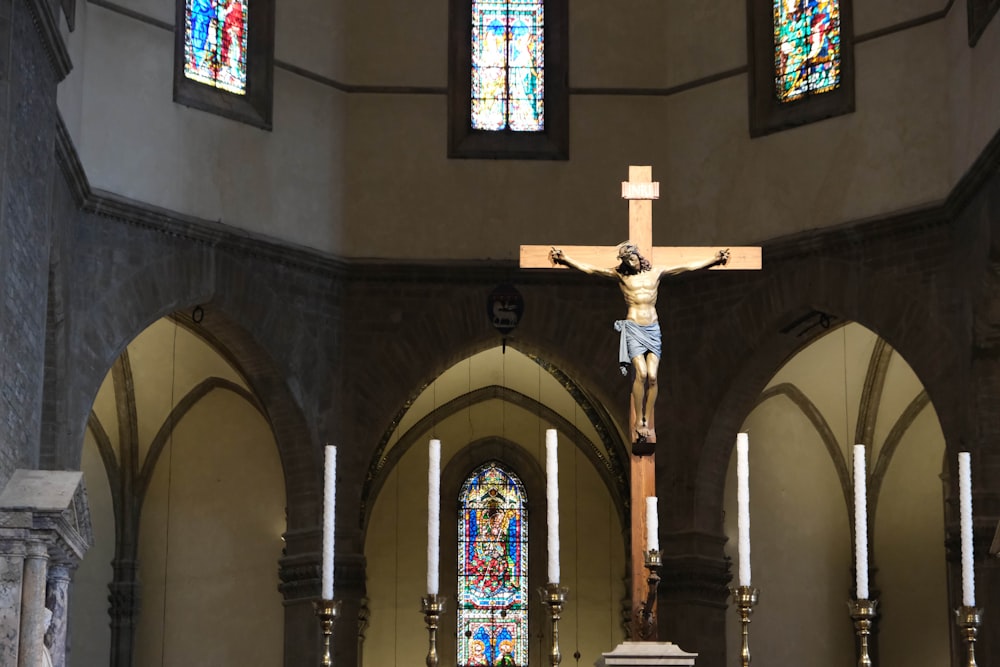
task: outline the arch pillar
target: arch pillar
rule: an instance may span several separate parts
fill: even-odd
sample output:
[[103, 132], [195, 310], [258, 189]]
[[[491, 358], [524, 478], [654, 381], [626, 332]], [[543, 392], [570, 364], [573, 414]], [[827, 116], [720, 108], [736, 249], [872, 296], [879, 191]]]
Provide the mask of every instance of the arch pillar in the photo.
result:
[[719, 638], [725, 637], [726, 617], [729, 596], [730, 564], [724, 555], [725, 536], [699, 531], [680, 531], [661, 534], [660, 546], [662, 555], [661, 580], [658, 593], [659, 631], [661, 639], [675, 643], [685, 651], [698, 653], [698, 664], [725, 664], [725, 645]]

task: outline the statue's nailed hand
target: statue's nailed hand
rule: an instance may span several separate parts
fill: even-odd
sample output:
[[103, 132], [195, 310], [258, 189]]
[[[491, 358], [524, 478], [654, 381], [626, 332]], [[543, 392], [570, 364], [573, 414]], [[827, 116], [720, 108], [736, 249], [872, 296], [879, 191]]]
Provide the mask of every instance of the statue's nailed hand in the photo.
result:
[[565, 256], [562, 250], [556, 247], [552, 247], [549, 254], [550, 260], [552, 263], [557, 265], [565, 263]]
[[719, 250], [717, 264], [725, 266], [728, 263], [730, 256], [730, 249]]

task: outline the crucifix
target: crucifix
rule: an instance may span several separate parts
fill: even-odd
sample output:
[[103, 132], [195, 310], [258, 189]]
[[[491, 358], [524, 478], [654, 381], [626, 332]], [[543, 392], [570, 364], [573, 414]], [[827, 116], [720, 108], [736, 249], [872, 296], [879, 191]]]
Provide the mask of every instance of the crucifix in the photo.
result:
[[627, 318], [614, 324], [622, 333], [619, 358], [624, 373], [630, 364], [634, 373], [631, 393], [629, 431], [632, 448], [630, 459], [631, 487], [630, 500], [631, 506], [632, 640], [655, 639], [655, 594], [642, 574], [646, 569], [646, 533], [645, 498], [655, 495], [655, 435], [654, 403], [657, 391], [657, 373], [660, 355], [660, 331], [655, 307], [659, 282], [662, 276], [703, 268], [728, 270], [761, 268], [761, 247], [653, 247], [652, 242], [652, 200], [659, 198], [659, 183], [652, 182], [650, 166], [629, 166], [629, 181], [622, 182], [622, 197], [629, 201], [629, 241], [619, 246], [562, 246], [521, 245], [519, 265], [523, 268], [573, 268], [591, 274], [617, 279], [628, 306]]

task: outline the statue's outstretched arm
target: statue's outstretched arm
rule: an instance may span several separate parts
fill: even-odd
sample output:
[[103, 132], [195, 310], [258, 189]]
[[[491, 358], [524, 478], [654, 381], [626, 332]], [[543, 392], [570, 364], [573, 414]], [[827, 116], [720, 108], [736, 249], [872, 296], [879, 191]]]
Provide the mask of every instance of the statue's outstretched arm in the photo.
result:
[[559, 248], [553, 247], [549, 252], [550, 260], [555, 264], [564, 265], [587, 274], [596, 275], [612, 278], [617, 277], [617, 273], [614, 268], [604, 268], [595, 266], [575, 260], [567, 255]]
[[718, 265], [724, 265], [729, 261], [730, 251], [728, 248], [719, 251], [715, 256], [707, 260], [700, 259], [690, 262], [673, 266], [663, 267], [659, 269], [662, 275], [670, 275], [682, 273], [688, 271], [703, 269]]

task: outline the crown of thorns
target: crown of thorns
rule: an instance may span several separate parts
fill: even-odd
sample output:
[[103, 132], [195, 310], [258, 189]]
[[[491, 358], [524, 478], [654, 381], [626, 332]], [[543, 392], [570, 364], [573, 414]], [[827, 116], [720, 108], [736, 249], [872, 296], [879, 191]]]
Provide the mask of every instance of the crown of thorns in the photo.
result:
[[623, 259], [633, 254], [639, 255], [639, 250], [637, 246], [629, 241], [626, 241], [618, 246], [618, 258]]

